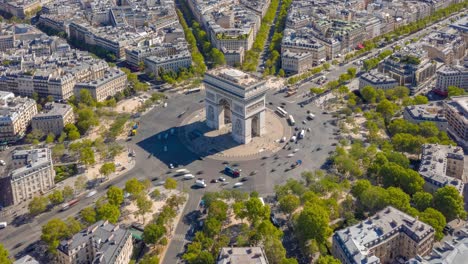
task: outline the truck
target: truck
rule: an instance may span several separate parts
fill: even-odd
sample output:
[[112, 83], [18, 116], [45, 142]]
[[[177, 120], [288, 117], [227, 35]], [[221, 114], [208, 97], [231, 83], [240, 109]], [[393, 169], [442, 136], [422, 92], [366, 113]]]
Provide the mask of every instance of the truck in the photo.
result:
[[61, 211], [64, 211], [75, 205], [79, 202], [79, 199], [74, 199], [72, 200], [71, 200], [68, 202], [62, 205]]
[[234, 178], [240, 177], [241, 175], [241, 170], [233, 168], [229, 166], [226, 166], [224, 170], [224, 172], [225, 174], [233, 177]]
[[288, 92], [287, 90], [286, 97], [289, 97], [297, 93], [297, 90], [289, 90]]

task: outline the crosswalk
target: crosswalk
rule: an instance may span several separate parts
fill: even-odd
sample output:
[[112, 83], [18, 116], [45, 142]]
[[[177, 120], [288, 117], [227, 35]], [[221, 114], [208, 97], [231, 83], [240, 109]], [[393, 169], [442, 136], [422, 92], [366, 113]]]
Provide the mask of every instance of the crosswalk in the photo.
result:
[[172, 239], [173, 240], [178, 241], [187, 242], [189, 241], [185, 239], [185, 234], [175, 234]]

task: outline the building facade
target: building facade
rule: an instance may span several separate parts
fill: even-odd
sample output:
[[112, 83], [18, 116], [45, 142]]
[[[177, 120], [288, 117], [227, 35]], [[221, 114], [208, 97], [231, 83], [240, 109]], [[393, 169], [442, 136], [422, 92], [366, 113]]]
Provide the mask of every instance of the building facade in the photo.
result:
[[380, 89], [384, 90], [391, 89], [397, 86], [398, 86], [398, 82], [394, 79], [384, 74], [380, 73], [376, 71], [370, 71], [372, 72], [367, 72], [363, 74], [359, 77], [359, 89], [361, 89], [367, 86], [370, 86], [375, 88], [376, 89]]
[[268, 260], [262, 247], [225, 247], [221, 249], [218, 258], [216, 262], [218, 264], [237, 264], [235, 263], [244, 264], [269, 264]]
[[127, 86], [127, 78], [126, 74], [122, 71], [117, 69], [110, 69], [104, 73], [104, 77], [92, 81], [86, 82], [77, 83], [74, 88], [75, 96], [79, 97], [81, 89], [85, 89], [89, 91], [94, 99], [98, 102], [101, 102], [118, 93], [124, 90]]
[[431, 122], [435, 124], [441, 131], [447, 131], [448, 123], [445, 117], [444, 111], [443, 102], [440, 101], [436, 102], [432, 102], [428, 104], [407, 106], [404, 109], [403, 115], [404, 119], [412, 123], [417, 124], [424, 122]]
[[443, 96], [448, 96], [448, 87], [453, 86], [467, 90], [468, 88], [468, 70], [466, 67], [454, 66], [445, 66], [440, 69], [436, 72], [437, 76], [436, 86], [435, 87], [434, 92]]
[[203, 81], [206, 89], [205, 110], [206, 108], [206, 124], [211, 128], [216, 129], [220, 129], [232, 123], [232, 129], [231, 133], [234, 140], [241, 144], [247, 144], [256, 136], [261, 136], [265, 133], [266, 113], [265, 95], [267, 90], [264, 81], [255, 76], [233, 68], [223, 67], [211, 71], [206, 73]]
[[37, 114], [37, 107], [36, 102], [32, 99], [20, 97], [15, 97], [13, 93], [0, 91], [0, 143], [13, 143], [23, 138], [31, 122], [33, 116]]
[[429, 225], [424, 223], [413, 217], [390, 206], [388, 206], [371, 217], [357, 224], [335, 232], [333, 236], [333, 245], [331, 250], [334, 257], [341, 261], [342, 264], [358, 264], [365, 263], [369, 264], [392, 263], [399, 256], [409, 259], [418, 256], [423, 256], [427, 254], [431, 251], [434, 240], [435, 230]]
[[419, 174], [424, 178], [425, 182], [424, 189], [428, 192], [433, 193], [438, 189], [447, 186], [454, 186], [462, 195], [466, 177], [464, 174], [464, 153], [462, 148], [458, 147], [434, 144], [426, 144], [422, 146], [421, 163], [419, 170]]
[[450, 136], [461, 146], [466, 150], [468, 149], [468, 112], [468, 96], [456, 96], [452, 97], [450, 101], [446, 101], [444, 105], [445, 116], [448, 123], [448, 127], [447, 131]]
[[55, 184], [54, 180], [55, 176], [55, 172], [52, 161], [51, 150], [46, 148], [41, 149], [21, 150], [13, 151], [11, 164], [7, 164], [7, 166], [11, 166], [12, 170], [7, 174], [0, 178], [0, 203], [4, 206], [8, 206], [26, 202], [34, 197], [45, 193], [54, 188]]
[[71, 106], [67, 104], [55, 103], [47, 103], [43, 109], [44, 113], [40, 113], [34, 116], [31, 123], [32, 129], [36, 129], [40, 130], [45, 134], [52, 133], [56, 135], [60, 135], [66, 125], [74, 122], [74, 115], [73, 110]]
[[78, 233], [68, 240], [61, 241], [57, 251], [58, 252], [57, 256], [59, 264], [79, 264], [83, 263], [104, 264], [129, 264], [133, 251], [133, 245], [132, 236], [129, 230], [120, 227], [120, 226], [111, 224], [106, 221], [101, 220]]

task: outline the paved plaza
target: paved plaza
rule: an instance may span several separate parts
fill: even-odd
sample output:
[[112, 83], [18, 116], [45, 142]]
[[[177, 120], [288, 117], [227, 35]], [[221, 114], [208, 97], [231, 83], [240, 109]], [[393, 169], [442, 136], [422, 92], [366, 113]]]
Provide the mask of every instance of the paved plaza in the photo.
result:
[[194, 112], [183, 121], [181, 125], [182, 128], [181, 133], [182, 140], [185, 141], [187, 147], [193, 152], [206, 157], [214, 159], [231, 160], [239, 160], [252, 159], [260, 157], [259, 155], [266, 155], [274, 153], [280, 150], [284, 145], [284, 143], [280, 143], [280, 139], [284, 137], [289, 139], [291, 135], [291, 128], [286, 124], [286, 120], [278, 117], [275, 113], [270, 110], [266, 111], [266, 123], [265, 134], [260, 137], [253, 137], [251, 142], [247, 144], [238, 144], [230, 135], [232, 128], [231, 123], [219, 130], [215, 130], [208, 127], [205, 122], [205, 108]]

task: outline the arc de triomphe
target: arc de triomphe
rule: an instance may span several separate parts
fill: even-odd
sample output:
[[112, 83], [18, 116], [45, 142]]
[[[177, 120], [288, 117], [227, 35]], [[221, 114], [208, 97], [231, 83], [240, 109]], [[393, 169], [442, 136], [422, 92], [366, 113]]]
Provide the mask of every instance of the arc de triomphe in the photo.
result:
[[205, 107], [206, 113], [206, 124], [213, 129], [219, 129], [232, 122], [232, 136], [235, 141], [242, 144], [246, 144], [250, 142], [254, 136], [262, 136], [265, 132], [265, 116], [266, 112], [265, 97], [267, 89], [264, 81], [255, 76], [230, 67], [222, 67], [206, 73], [203, 81], [206, 89]]

